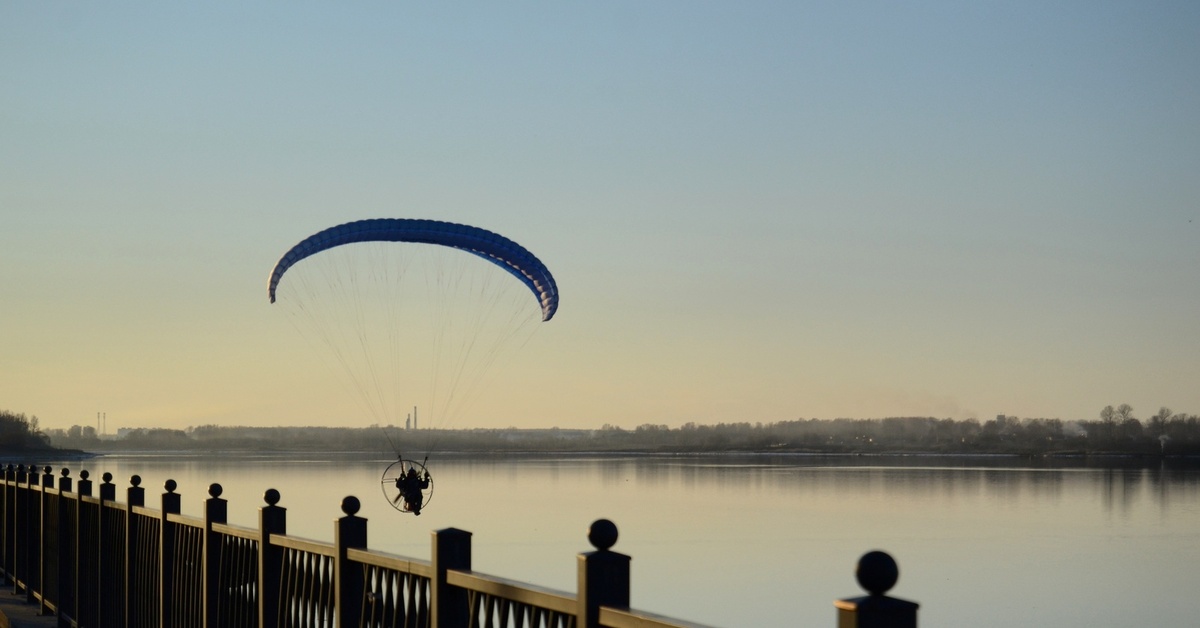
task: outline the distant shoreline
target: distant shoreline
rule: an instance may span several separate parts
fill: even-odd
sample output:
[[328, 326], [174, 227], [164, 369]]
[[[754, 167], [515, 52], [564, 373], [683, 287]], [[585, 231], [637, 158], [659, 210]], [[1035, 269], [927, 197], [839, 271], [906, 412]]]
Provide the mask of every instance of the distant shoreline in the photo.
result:
[[32, 449], [23, 451], [15, 451], [11, 450], [0, 452], [0, 465], [19, 464], [36, 464], [42, 460], [62, 460], [89, 459], [101, 454], [72, 449]]
[[726, 454], [975, 456], [992, 455], [1041, 457], [1134, 456], [1150, 459], [1200, 455], [1200, 416], [1177, 414], [1168, 416], [1165, 409], [1143, 424], [1135, 418], [1064, 422], [1057, 419], [1021, 419], [1003, 416], [985, 422], [924, 417], [898, 417], [879, 419], [801, 419], [771, 423], [747, 422], [700, 425], [690, 423], [675, 428], [647, 423], [630, 430], [606, 424], [598, 429], [537, 428], [409, 429], [392, 426], [346, 427], [321, 426], [269, 427], [204, 425], [185, 429], [145, 428], [121, 430], [115, 438], [84, 429], [49, 431], [52, 445], [99, 454], [106, 452], [235, 452], [264, 453], [335, 452], [350, 454], [376, 454], [441, 452], [445, 455], [554, 455], [645, 454], [668, 455]]
[[[654, 451], [636, 450], [580, 451], [576, 450], [540, 451], [436, 451], [419, 455], [421, 459], [449, 461], [524, 461], [537, 460], [580, 461], [588, 459], [629, 460], [683, 460], [692, 459], [752, 461], [827, 461], [836, 465], [869, 466], [884, 464], [903, 466], [930, 464], [938, 466], [965, 463], [975, 467], [990, 462], [1002, 464], [1016, 462], [1036, 466], [1042, 464], [1054, 467], [1145, 468], [1163, 465], [1200, 466], [1200, 455], [1151, 455], [1114, 452], [1056, 452], [1041, 454], [965, 452], [961, 453], [900, 451], [878, 452], [729, 451]], [[117, 450], [66, 456], [48, 456], [22, 462], [37, 465], [55, 462], [102, 459], [107, 457], [155, 460], [165, 458], [196, 460], [212, 458], [250, 460], [351, 460], [383, 463], [398, 460], [394, 454], [377, 451], [321, 451], [306, 449], [261, 451], [243, 450]]]

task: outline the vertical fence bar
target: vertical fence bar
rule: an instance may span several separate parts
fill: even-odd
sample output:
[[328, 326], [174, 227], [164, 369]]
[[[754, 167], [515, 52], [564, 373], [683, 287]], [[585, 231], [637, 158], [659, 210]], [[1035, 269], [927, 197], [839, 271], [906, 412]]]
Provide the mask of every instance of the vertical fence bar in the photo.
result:
[[881, 551], [871, 551], [861, 556], [856, 569], [856, 580], [870, 595], [854, 598], [849, 598], [835, 601], [838, 619], [838, 628], [917, 628], [917, 603], [885, 595], [895, 584], [899, 577], [898, 565], [890, 555]]
[[286, 535], [286, 508], [276, 506], [282, 497], [275, 488], [265, 490], [264, 500], [267, 505], [259, 510], [259, 528], [260, 534], [258, 564], [258, 606], [259, 628], [277, 628], [279, 620], [281, 581], [283, 570], [283, 549], [271, 543], [271, 534]]
[[433, 574], [430, 583], [430, 601], [431, 617], [430, 625], [442, 628], [466, 628], [470, 621], [468, 594], [465, 590], [450, 586], [447, 582], [446, 572], [450, 570], [471, 570], [472, 560], [471, 532], [455, 528], [446, 528], [432, 532], [432, 550], [431, 563]]
[[599, 628], [599, 610], [601, 606], [628, 608], [630, 601], [630, 557], [610, 550], [618, 538], [617, 526], [607, 519], [599, 519], [591, 524], [587, 538], [597, 550], [579, 554], [577, 565], [578, 607], [577, 628]]
[[220, 498], [224, 490], [220, 484], [214, 483], [209, 486], [209, 497], [205, 503], [203, 541], [203, 625], [207, 628], [220, 628], [218, 621], [219, 590], [222, 585], [219, 581], [222, 545], [219, 535], [213, 532], [213, 523], [227, 523], [227, 501]]
[[341, 508], [345, 516], [338, 519], [335, 526], [335, 536], [334, 543], [337, 555], [334, 562], [334, 594], [337, 625], [345, 627], [358, 626], [361, 618], [364, 587], [364, 572], [361, 566], [350, 561], [347, 556], [347, 548], [365, 549], [367, 545], [367, 519], [356, 516], [361, 506], [360, 502], [355, 496], [348, 496], [343, 499]]

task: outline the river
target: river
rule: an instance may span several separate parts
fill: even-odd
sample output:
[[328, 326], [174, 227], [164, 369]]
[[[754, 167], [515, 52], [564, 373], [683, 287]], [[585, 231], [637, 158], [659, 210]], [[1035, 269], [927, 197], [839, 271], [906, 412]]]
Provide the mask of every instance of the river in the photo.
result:
[[387, 458], [300, 454], [265, 456], [110, 455], [50, 465], [93, 474], [113, 473], [121, 502], [131, 474], [140, 474], [153, 508], [167, 478], [177, 481], [185, 514], [199, 515], [210, 482], [222, 484], [232, 524], [255, 527], [264, 489], [277, 488], [288, 511], [288, 534], [330, 542], [342, 497], [353, 494], [362, 500], [371, 549], [428, 560], [431, 530], [454, 526], [472, 532], [475, 570], [567, 591], [575, 591], [576, 553], [591, 550], [584, 535], [591, 521], [606, 517], [618, 525], [620, 537], [614, 549], [632, 556], [632, 606], [643, 610], [723, 627], [835, 626], [834, 598], [862, 595], [852, 574], [859, 555], [877, 548], [893, 554], [902, 572], [892, 595], [919, 602], [922, 627], [1195, 625], [1200, 619], [1195, 583], [1200, 573], [1200, 465], [1120, 460], [1099, 463], [1080, 460], [1033, 461], [1003, 457], [843, 457], [762, 455], [661, 456], [525, 456], [433, 459], [434, 495], [420, 518], [395, 512], [382, 496], [379, 479]]

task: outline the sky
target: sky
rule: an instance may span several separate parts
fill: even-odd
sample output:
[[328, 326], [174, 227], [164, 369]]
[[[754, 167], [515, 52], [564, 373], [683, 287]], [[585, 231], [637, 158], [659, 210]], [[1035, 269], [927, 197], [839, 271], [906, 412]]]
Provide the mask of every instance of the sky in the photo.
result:
[[345, 221], [378, 217], [428, 218], [471, 224], [502, 233], [535, 252], [553, 271], [562, 294], [559, 311], [495, 374], [461, 427], [584, 427], [905, 416], [1095, 419], [1103, 406], [1129, 403], [1142, 419], [1160, 409], [1200, 414], [1200, 6], [1193, 2], [662, 2], [548, 3], [0, 3], [0, 408], [37, 416], [43, 429], [93, 424], [103, 411], [108, 428], [219, 425], [360, 425], [369, 421], [265, 297], [266, 277], [281, 253], [311, 233]]

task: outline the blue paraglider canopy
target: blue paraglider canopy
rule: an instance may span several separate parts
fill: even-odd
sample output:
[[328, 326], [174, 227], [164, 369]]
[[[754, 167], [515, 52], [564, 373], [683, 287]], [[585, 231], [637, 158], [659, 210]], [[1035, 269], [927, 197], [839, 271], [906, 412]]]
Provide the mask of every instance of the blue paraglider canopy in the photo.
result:
[[325, 250], [346, 244], [381, 241], [423, 243], [445, 246], [472, 253], [501, 267], [519, 279], [532, 291], [542, 310], [542, 321], [548, 321], [553, 317], [558, 307], [558, 290], [554, 279], [547, 267], [533, 254], [512, 240], [488, 230], [466, 225], [433, 220], [387, 218], [362, 220], [343, 224], [323, 230], [303, 240], [285, 253], [271, 272], [268, 284], [268, 296], [273, 304], [277, 286], [288, 269], [303, 259]]

